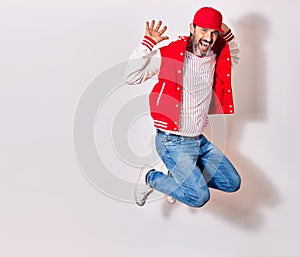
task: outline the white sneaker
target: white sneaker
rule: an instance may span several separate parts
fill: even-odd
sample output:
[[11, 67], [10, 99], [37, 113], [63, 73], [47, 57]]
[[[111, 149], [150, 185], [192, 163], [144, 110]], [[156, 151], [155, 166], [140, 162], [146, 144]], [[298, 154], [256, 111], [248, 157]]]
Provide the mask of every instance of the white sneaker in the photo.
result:
[[143, 206], [145, 203], [149, 195], [154, 191], [145, 180], [147, 173], [151, 170], [153, 170], [148, 166], [144, 166], [141, 170], [135, 187], [134, 194], [135, 201], [138, 206]]
[[[168, 203], [171, 204], [175, 204], [176, 200], [176, 199], [171, 196], [167, 195], [165, 195], [165, 197]], [[168, 176], [171, 176], [172, 178], [172, 174], [168, 171]]]
[[171, 196], [167, 195], [165, 195], [166, 199], [169, 204], [175, 204], [176, 200], [176, 199]]

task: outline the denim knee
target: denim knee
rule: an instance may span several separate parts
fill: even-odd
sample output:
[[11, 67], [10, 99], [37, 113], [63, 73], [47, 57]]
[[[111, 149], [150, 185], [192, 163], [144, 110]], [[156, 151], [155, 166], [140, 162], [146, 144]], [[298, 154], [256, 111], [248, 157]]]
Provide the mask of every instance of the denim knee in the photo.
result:
[[234, 192], [238, 191], [241, 185], [241, 179], [239, 175], [237, 175], [230, 183], [230, 187], [229, 185], [228, 190], [225, 191], [229, 192]]
[[186, 204], [191, 207], [199, 208], [205, 205], [210, 199], [210, 195], [209, 191], [204, 191], [206, 192], [201, 192], [201, 193], [195, 196], [190, 196], [186, 197], [187, 199]]

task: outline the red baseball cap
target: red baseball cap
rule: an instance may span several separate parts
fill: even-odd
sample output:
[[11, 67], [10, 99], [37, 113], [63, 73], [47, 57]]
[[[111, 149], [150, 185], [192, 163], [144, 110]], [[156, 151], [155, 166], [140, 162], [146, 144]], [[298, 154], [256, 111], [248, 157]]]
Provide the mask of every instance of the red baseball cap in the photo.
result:
[[200, 9], [199, 9], [194, 16], [193, 23], [200, 27], [205, 28], [214, 29], [220, 32], [223, 32], [222, 28], [221, 30], [222, 22], [222, 14], [218, 11], [215, 9], [211, 7], [204, 7]]

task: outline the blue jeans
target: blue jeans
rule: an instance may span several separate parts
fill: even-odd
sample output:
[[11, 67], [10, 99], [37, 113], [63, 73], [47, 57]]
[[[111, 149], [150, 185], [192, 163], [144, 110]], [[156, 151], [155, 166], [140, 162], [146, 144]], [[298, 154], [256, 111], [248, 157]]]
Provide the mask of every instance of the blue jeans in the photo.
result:
[[150, 186], [154, 189], [171, 196], [183, 203], [189, 206], [196, 207], [201, 207], [209, 200], [210, 196], [209, 188], [218, 189], [227, 192], [233, 192], [239, 189], [241, 181], [239, 176], [236, 170], [224, 154], [215, 146], [211, 143], [202, 134], [198, 137], [186, 137], [162, 133], [156, 133], [156, 148], [159, 155], [169, 171], [171, 175], [167, 175], [159, 171], [153, 170], [149, 172], [146, 179]]

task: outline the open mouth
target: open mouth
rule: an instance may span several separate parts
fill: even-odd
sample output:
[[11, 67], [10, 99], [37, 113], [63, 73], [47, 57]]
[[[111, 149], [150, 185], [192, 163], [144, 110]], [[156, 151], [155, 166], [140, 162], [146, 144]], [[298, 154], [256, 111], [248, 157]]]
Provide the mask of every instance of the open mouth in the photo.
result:
[[201, 51], [208, 51], [211, 45], [212, 44], [208, 42], [203, 40], [200, 40], [199, 43], [199, 47]]
[[201, 41], [200, 40], [200, 45], [205, 48], [206, 48], [210, 45], [208, 43]]

